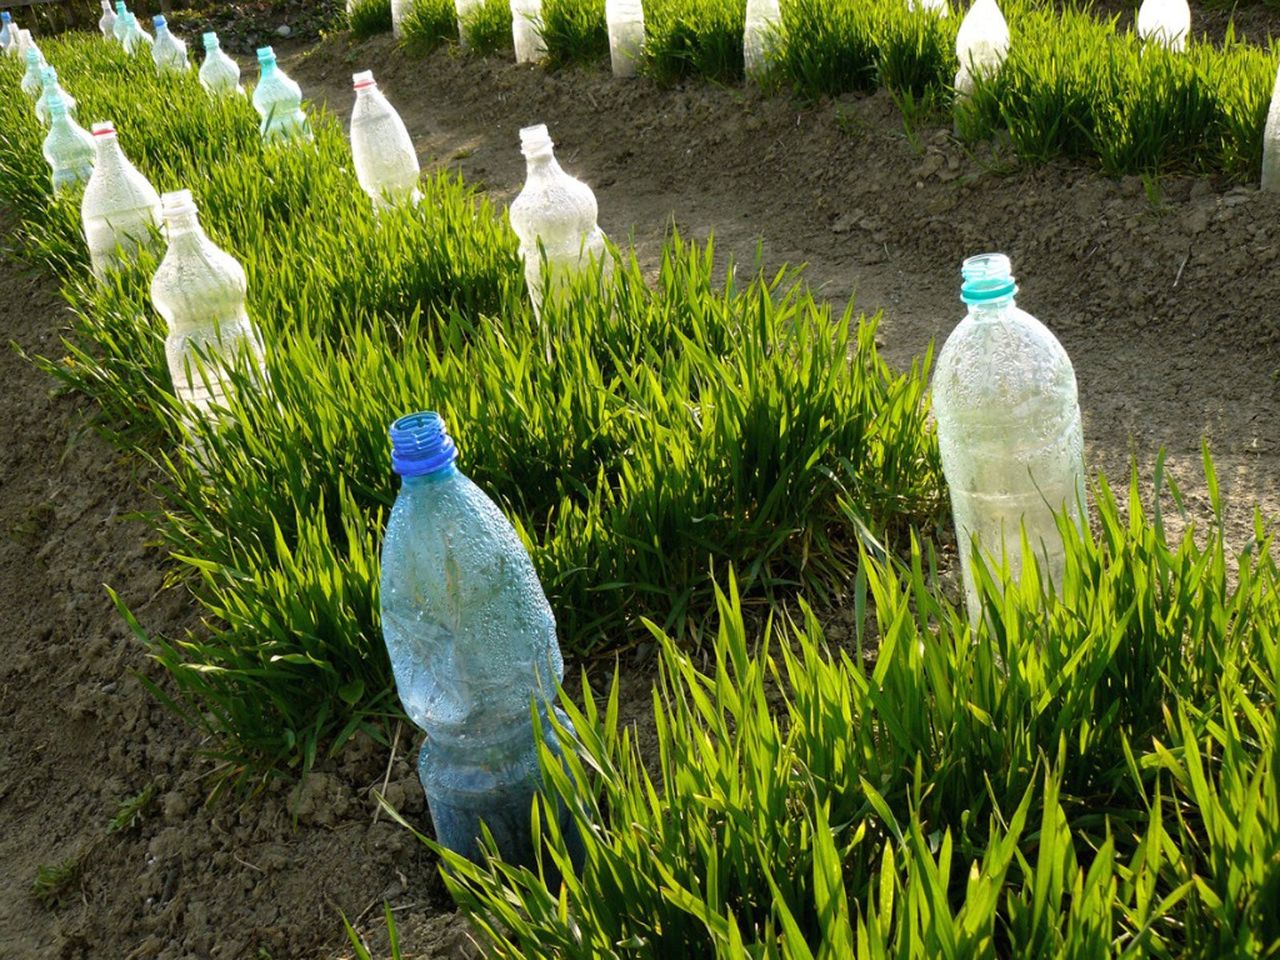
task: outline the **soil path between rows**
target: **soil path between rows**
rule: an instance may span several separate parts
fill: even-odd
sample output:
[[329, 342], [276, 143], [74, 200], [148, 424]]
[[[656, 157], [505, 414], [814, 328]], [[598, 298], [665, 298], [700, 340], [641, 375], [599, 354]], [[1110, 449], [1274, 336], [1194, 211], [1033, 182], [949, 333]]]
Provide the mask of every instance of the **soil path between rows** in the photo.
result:
[[[617, 241], [632, 240], [643, 265], [653, 270], [672, 223], [688, 238], [716, 237], [722, 263], [808, 263], [807, 278], [821, 297], [885, 314], [879, 337], [891, 362], [906, 366], [959, 320], [958, 265], [965, 255], [1000, 248], [1012, 256], [1022, 289], [1020, 303], [1056, 331], [1076, 363], [1091, 467], [1122, 478], [1134, 456], [1146, 473], [1162, 445], [1198, 516], [1206, 513], [1206, 489], [1199, 467], [1201, 436], [1209, 438], [1230, 503], [1229, 537], [1237, 547], [1248, 540], [1253, 503], [1276, 518], [1280, 274], [1280, 202], [1253, 189], [1191, 178], [1107, 180], [1080, 166], [1053, 165], [1022, 171], [997, 149], [968, 150], [953, 141], [943, 118], [912, 129], [886, 97], [846, 98], [813, 106], [700, 84], [663, 91], [646, 81], [616, 82], [602, 69], [541, 70], [443, 52], [419, 60], [403, 56], [386, 38], [358, 44], [336, 37], [285, 62], [306, 93], [347, 117], [350, 73], [372, 67], [414, 134], [425, 165], [455, 168], [502, 205], [516, 195], [524, 178], [518, 128], [546, 121], [564, 167], [594, 186], [605, 230]], [[379, 903], [390, 902], [416, 957], [463, 957], [471, 953], [428, 855], [398, 826], [372, 821], [373, 795], [390, 769], [388, 796], [421, 824], [424, 811], [409, 752], [362, 740], [322, 766], [300, 791], [283, 784], [246, 803], [203, 807], [211, 766], [197, 757], [200, 734], [156, 704], [137, 675], [160, 681], [108, 602], [103, 584], [113, 585], [149, 628], [179, 637], [196, 617], [185, 591], [163, 588], [164, 564], [144, 525], [124, 518], [151, 505], [139, 487], [147, 478], [84, 426], [87, 403], [51, 394], [52, 382], [15, 352], [0, 350], [0, 414], [9, 432], [0, 454], [0, 623], [0, 724], [7, 733], [0, 763], [0, 958], [331, 958], [343, 955], [339, 910], [376, 933]], [[0, 339], [54, 357], [66, 316], [52, 283], [8, 259], [0, 272]], [[38, 867], [70, 862], [81, 870], [52, 907], [39, 904], [29, 892]], [[121, 802], [150, 788], [153, 798], [126, 830], [106, 831]], [[624, 715], [637, 716], [649, 708], [643, 671], [632, 671]]]

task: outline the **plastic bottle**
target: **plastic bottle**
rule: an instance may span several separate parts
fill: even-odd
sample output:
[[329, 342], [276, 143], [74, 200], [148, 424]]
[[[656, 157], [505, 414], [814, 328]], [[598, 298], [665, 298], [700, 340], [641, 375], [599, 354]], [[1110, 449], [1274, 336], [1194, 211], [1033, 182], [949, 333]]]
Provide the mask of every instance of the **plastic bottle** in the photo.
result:
[[33, 40], [26, 45], [24, 56], [26, 68], [21, 84], [21, 89], [30, 97], [37, 99], [43, 94], [43, 78], [42, 71], [48, 65]]
[[643, 52], [645, 37], [645, 29], [642, 0], [606, 0], [606, 16], [609, 39], [612, 71], [615, 77], [628, 78], [636, 75]]
[[258, 48], [257, 54], [261, 72], [259, 82], [254, 91], [252, 101], [261, 118], [260, 129], [263, 139], [269, 143], [280, 142], [296, 138], [311, 139], [311, 134], [305, 113], [301, 108], [302, 97], [300, 87], [279, 67], [272, 46]]
[[115, 5], [116, 18], [113, 28], [113, 34], [116, 40], [123, 45], [125, 38], [128, 33], [128, 12], [124, 0], [116, 0]]
[[542, 26], [542, 0], [510, 0], [514, 49], [517, 63], [535, 63], [545, 58], [547, 54], [546, 44], [541, 32]]
[[995, 0], [976, 0], [960, 24], [956, 39], [956, 53], [960, 66], [955, 79], [955, 89], [962, 97], [973, 93], [976, 77], [990, 78], [998, 71], [1007, 56], [1010, 40], [1008, 25]]
[[110, 121], [93, 124], [92, 132], [96, 148], [96, 161], [81, 203], [81, 217], [94, 275], [101, 280], [114, 268], [134, 259], [139, 249], [151, 246], [162, 223], [160, 197], [151, 184], [126, 157], [119, 144], [114, 126]]
[[247, 285], [244, 270], [236, 260], [213, 243], [201, 228], [190, 190], [179, 190], [161, 196], [168, 247], [151, 283], [152, 304], [167, 323], [166, 354], [175, 395], [198, 414], [205, 414], [213, 404], [224, 405], [232, 384], [225, 372], [244, 357], [258, 381], [265, 380], [262, 339], [245, 308]]
[[748, 81], [759, 82], [768, 71], [770, 59], [777, 45], [778, 35], [782, 22], [779, 0], [747, 0], [744, 36], [744, 70]]
[[1280, 72], [1278, 70], [1264, 131], [1263, 155], [1261, 189], [1265, 191], [1280, 191]]
[[8, 10], [0, 11], [0, 49], [7, 53], [16, 36], [16, 27], [12, 22], [11, 14]]
[[420, 172], [419, 161], [411, 138], [401, 118], [378, 88], [371, 71], [353, 74], [353, 85], [356, 95], [350, 126], [350, 134], [354, 164], [360, 185], [373, 201], [375, 211], [391, 204], [407, 202], [415, 205], [422, 199], [418, 187]]
[[126, 32], [123, 43], [125, 52], [131, 56], [146, 53], [154, 44], [154, 38], [143, 29], [132, 12], [126, 13]]
[[35, 105], [35, 111], [39, 120], [47, 126], [50, 122], [48, 106], [48, 99], [55, 93], [61, 97], [70, 115], [75, 116], [77, 102], [61, 86], [58, 80], [56, 69], [50, 66], [43, 66], [41, 72], [42, 92]]
[[[441, 418], [431, 411], [400, 417], [390, 428], [393, 466], [403, 481], [388, 521], [381, 556], [381, 622], [400, 700], [409, 718], [427, 734], [419, 759], [419, 771], [439, 843], [475, 861], [481, 819], [488, 825], [505, 862], [534, 865], [530, 820], [532, 798], [540, 783], [530, 704], [542, 715], [545, 742], [558, 752], [555, 736], [547, 719], [564, 668], [553, 615], [530, 558], [510, 523], [493, 502], [455, 466], [457, 452]], [[577, 836], [563, 811], [561, 822], [571, 843]], [[561, 723], [568, 727], [567, 717], [556, 711]]]
[[156, 32], [155, 41], [152, 47], [152, 57], [159, 74], [185, 72], [189, 67], [187, 44], [170, 32], [164, 15], [157, 15], [152, 19]]
[[57, 196], [76, 184], [87, 181], [93, 172], [93, 163], [96, 152], [92, 136], [75, 122], [67, 112], [66, 105], [60, 96], [55, 93], [48, 98], [48, 108], [51, 118], [50, 129], [43, 143], [43, 154], [51, 169], [53, 193]]
[[522, 150], [527, 162], [527, 176], [523, 189], [509, 207], [510, 224], [520, 240], [520, 251], [525, 263], [525, 276], [535, 312], [540, 315], [545, 293], [542, 272], [542, 245], [548, 265], [554, 270], [554, 289], [561, 287], [572, 275], [587, 265], [589, 258], [604, 260], [605, 236], [597, 224], [598, 208], [595, 196], [587, 185], [565, 173], [556, 160], [546, 124], [520, 130]]
[[465, 49], [469, 47], [468, 29], [466, 24], [471, 14], [483, 4], [484, 0], [454, 0], [455, 10], [457, 16], [460, 44]]
[[1190, 33], [1191, 13], [1187, 0], [1144, 0], [1137, 14], [1137, 31], [1142, 41], [1160, 43], [1175, 52], [1183, 51]]
[[216, 32], [205, 32], [202, 37], [206, 55], [198, 74], [201, 84], [211, 93], [218, 96], [229, 94], [245, 95], [245, 89], [240, 83], [240, 68], [236, 61], [222, 51]]
[[947, 0], [910, 0], [910, 9], [914, 11], [919, 10], [935, 14], [940, 18], [945, 18], [949, 16], [949, 10]]
[[114, 38], [114, 28], [116, 16], [112, 8], [110, 0], [101, 0], [101, 4], [102, 14], [98, 22], [98, 26], [104, 38], [109, 40]]
[[964, 261], [962, 295], [970, 310], [942, 347], [933, 379], [933, 400], [943, 467], [950, 489], [969, 617], [976, 625], [981, 613], [970, 562], [975, 535], [984, 560], [997, 564], [1004, 558], [1016, 578], [1021, 574], [1021, 531], [1024, 526], [1042, 575], [1057, 588], [1062, 585], [1064, 549], [1053, 513], [1066, 510], [1078, 524], [1085, 501], [1082, 429], [1074, 370], [1066, 353], [1051, 331], [1015, 305], [1016, 286], [1005, 254], [984, 254]]
[[[413, 0], [391, 0], [392, 28], [393, 38], [399, 40], [403, 35], [403, 21], [413, 4]], [[348, 13], [350, 15], [354, 0], [348, 0]]]

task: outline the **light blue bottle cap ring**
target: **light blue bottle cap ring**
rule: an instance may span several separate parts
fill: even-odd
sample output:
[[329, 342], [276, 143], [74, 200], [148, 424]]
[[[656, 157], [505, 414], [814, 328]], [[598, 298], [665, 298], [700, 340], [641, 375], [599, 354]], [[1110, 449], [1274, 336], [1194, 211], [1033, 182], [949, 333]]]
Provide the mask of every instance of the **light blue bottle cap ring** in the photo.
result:
[[126, 7], [125, 0], [116, 0], [115, 8], [118, 14], [124, 14], [126, 11]]
[[218, 40], [216, 32], [206, 32], [202, 34], [205, 47], [207, 48], [217, 46]]
[[166, 26], [167, 22], [163, 15], [155, 15], [153, 18], [153, 25], [158, 28]]
[[443, 420], [437, 412], [423, 411], [400, 417], [390, 426], [389, 433], [392, 444], [392, 466], [401, 477], [422, 476], [438, 472], [452, 465], [457, 459], [456, 446], [447, 431]]
[[4, 11], [0, 11], [0, 21], [7, 23], [11, 22], [11, 16], [8, 10]]
[[1009, 257], [1001, 253], [987, 253], [968, 258], [962, 264], [963, 280], [961, 298], [966, 304], [979, 304], [1009, 298], [1016, 294], [1017, 287], [1012, 276]]
[[274, 62], [276, 58], [274, 52], [273, 47], [267, 46], [257, 49], [257, 58], [260, 63]]

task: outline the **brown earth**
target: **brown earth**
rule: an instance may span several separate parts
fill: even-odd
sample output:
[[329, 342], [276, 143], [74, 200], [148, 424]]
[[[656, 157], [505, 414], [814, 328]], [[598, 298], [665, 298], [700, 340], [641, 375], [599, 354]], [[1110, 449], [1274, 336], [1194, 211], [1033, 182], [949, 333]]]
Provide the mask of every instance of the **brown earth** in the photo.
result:
[[[406, 59], [382, 38], [359, 46], [338, 37], [285, 63], [307, 94], [347, 114], [350, 73], [371, 66], [415, 135], [425, 165], [455, 168], [501, 203], [515, 196], [524, 177], [517, 130], [536, 121], [549, 123], [563, 165], [595, 187], [605, 230], [652, 268], [672, 222], [690, 238], [715, 234], [721, 256], [749, 268], [759, 248], [765, 264], [808, 263], [807, 278], [822, 297], [885, 313], [879, 335], [891, 361], [906, 365], [959, 321], [958, 264], [964, 256], [992, 248], [1011, 254], [1022, 288], [1020, 303], [1056, 331], [1076, 363], [1091, 468], [1122, 477], [1134, 456], [1146, 475], [1161, 446], [1198, 517], [1206, 515], [1207, 493], [1199, 466], [1201, 436], [1209, 439], [1227, 496], [1229, 540], [1241, 547], [1249, 537], [1254, 502], [1274, 521], [1280, 465], [1273, 424], [1280, 402], [1275, 373], [1280, 364], [1280, 200], [1245, 187], [1189, 178], [1107, 180], [1080, 166], [1019, 167], [998, 148], [965, 149], [936, 118], [912, 128], [883, 94], [802, 107], [784, 98], [698, 84], [664, 91], [645, 81], [617, 82], [601, 69], [540, 70], [442, 52], [421, 60]], [[160, 681], [110, 605], [101, 584], [113, 585], [147, 625], [178, 636], [195, 618], [184, 592], [163, 589], [163, 560], [128, 513], [148, 507], [136, 471], [84, 426], [85, 404], [50, 394], [50, 381], [13, 351], [0, 352], [0, 414], [11, 427], [0, 461], [1, 603], [0, 714], [7, 740], [0, 766], [0, 861], [0, 958], [328, 958], [346, 955], [339, 911], [382, 944], [380, 904], [390, 901], [413, 957], [467, 956], [466, 929], [453, 915], [431, 859], [407, 833], [373, 816], [372, 788], [381, 788], [391, 754], [385, 746], [357, 742], [300, 788], [285, 782], [246, 802], [201, 807], [211, 779], [197, 732], [156, 704], [137, 675]], [[54, 287], [9, 260], [0, 275], [0, 331], [28, 352], [56, 355], [61, 312]], [[390, 765], [388, 796], [419, 823], [424, 819], [407, 733]], [[29, 893], [38, 866], [79, 861], [79, 875], [51, 907]], [[155, 796], [130, 827], [107, 833], [120, 802], [151, 787]], [[626, 672], [628, 716], [645, 714], [648, 666]]]

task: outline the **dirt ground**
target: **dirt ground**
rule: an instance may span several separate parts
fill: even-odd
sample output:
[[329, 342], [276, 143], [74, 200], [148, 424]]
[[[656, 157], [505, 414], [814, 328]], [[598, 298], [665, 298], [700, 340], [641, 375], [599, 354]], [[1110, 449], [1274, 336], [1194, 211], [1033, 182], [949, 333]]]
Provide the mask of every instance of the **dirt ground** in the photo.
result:
[[[889, 360], [906, 366], [960, 319], [959, 263], [967, 255], [998, 248], [1012, 256], [1023, 306], [1057, 332], [1076, 365], [1091, 469], [1122, 478], [1134, 457], [1147, 474], [1161, 446], [1195, 513], [1204, 517], [1208, 497], [1199, 464], [1201, 437], [1209, 441], [1229, 504], [1228, 537], [1236, 547], [1248, 541], [1254, 504], [1274, 522], [1280, 466], [1274, 424], [1280, 405], [1280, 198], [1206, 179], [1108, 180], [1080, 166], [1054, 165], [1023, 171], [997, 148], [966, 149], [951, 138], [945, 117], [911, 128], [883, 94], [801, 107], [787, 99], [701, 84], [664, 91], [645, 81], [615, 82], [603, 69], [546, 71], [441, 52], [421, 60], [403, 58], [386, 38], [355, 45], [336, 37], [284, 64], [310, 97], [347, 116], [350, 73], [371, 67], [414, 135], [425, 166], [448, 166], [505, 204], [524, 181], [518, 129], [547, 122], [563, 166], [596, 189], [602, 227], [652, 267], [671, 224], [698, 240], [714, 232], [721, 255], [749, 269], [759, 248], [765, 264], [807, 263], [807, 279], [823, 298], [886, 314], [879, 335]], [[199, 758], [200, 736], [147, 695], [137, 674], [159, 680], [111, 607], [101, 585], [115, 586], [147, 627], [177, 636], [195, 619], [182, 592], [162, 589], [163, 561], [129, 513], [148, 507], [135, 470], [85, 427], [86, 405], [51, 393], [51, 382], [13, 351], [0, 351], [0, 413], [10, 433], [0, 452], [0, 605], [0, 718], [7, 744], [0, 761], [0, 958], [333, 958], [347, 956], [340, 911], [379, 943], [383, 900], [395, 909], [410, 956], [438, 958], [473, 955], [429, 856], [404, 830], [374, 818], [372, 794], [390, 770], [388, 794], [413, 820], [425, 819], [406, 734], [395, 756], [373, 742], [358, 742], [301, 787], [284, 783], [252, 801], [203, 807], [211, 768]], [[53, 285], [8, 260], [0, 271], [0, 334], [29, 352], [55, 355], [63, 310]], [[80, 873], [54, 905], [43, 906], [29, 892], [38, 867], [78, 862]], [[151, 787], [154, 797], [126, 829], [107, 832], [121, 802]], [[629, 715], [647, 711], [647, 666], [629, 673]]]

